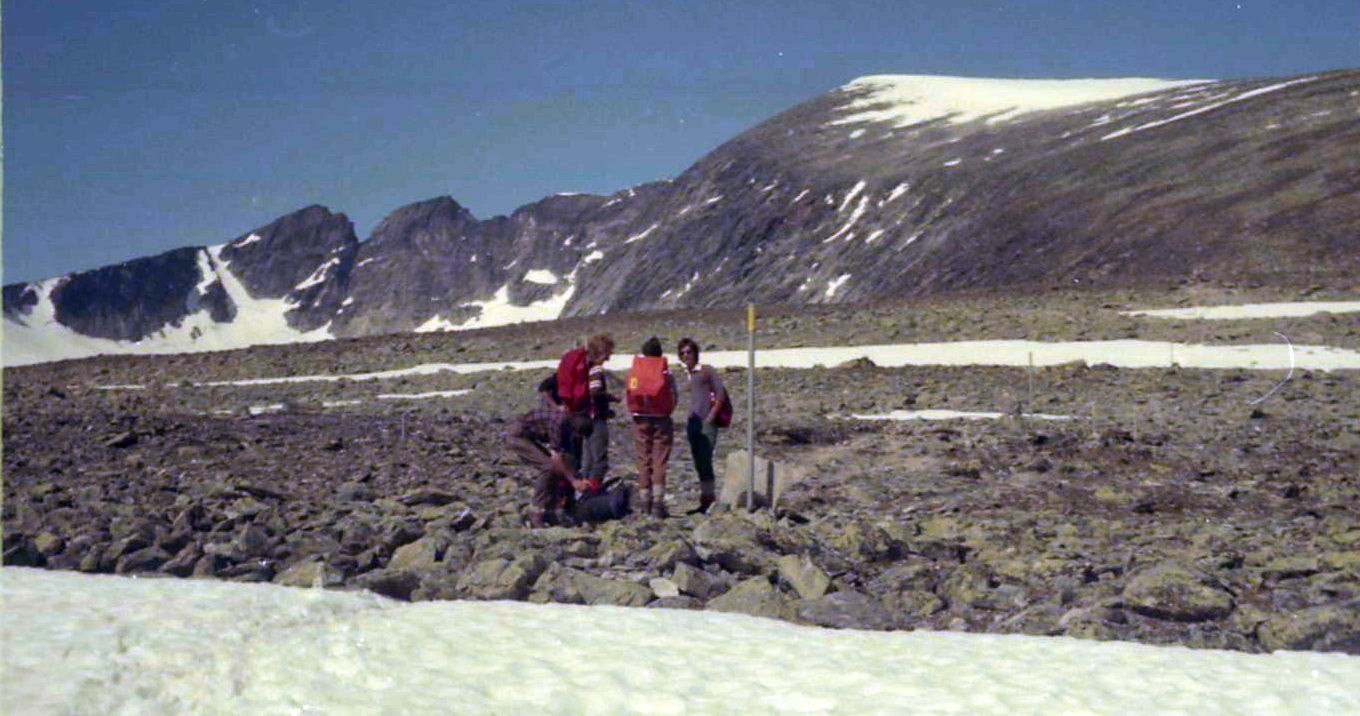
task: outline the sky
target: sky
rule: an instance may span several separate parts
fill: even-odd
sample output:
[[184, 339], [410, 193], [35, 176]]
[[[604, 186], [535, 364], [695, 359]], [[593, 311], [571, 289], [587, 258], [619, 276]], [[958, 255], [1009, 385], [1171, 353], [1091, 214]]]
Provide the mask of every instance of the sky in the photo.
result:
[[921, 631], [895, 632], [819, 629], [738, 614], [704, 611], [471, 601], [397, 602], [366, 593], [194, 579], [147, 579], [7, 567], [0, 571], [0, 644], [0, 712], [33, 714], [97, 713], [292, 714], [440, 713], [683, 714], [777, 713], [1168, 714], [1218, 715], [1355, 714], [1360, 712], [1360, 656], [1313, 652], [1257, 654], [1079, 639]]
[[361, 240], [390, 210], [446, 194], [484, 219], [558, 192], [610, 193], [645, 182], [673, 177], [726, 140], [785, 109], [867, 74], [927, 74], [1011, 78], [1216, 78], [1275, 77], [1360, 66], [1360, 3], [1350, 0], [1092, 2], [1080, 0], [1005, 2], [906, 0], [819, 2], [760, 0], [623, 1], [275, 0], [9, 0], [3, 4], [3, 281], [34, 280], [188, 246], [220, 244], [312, 203], [349, 215]]

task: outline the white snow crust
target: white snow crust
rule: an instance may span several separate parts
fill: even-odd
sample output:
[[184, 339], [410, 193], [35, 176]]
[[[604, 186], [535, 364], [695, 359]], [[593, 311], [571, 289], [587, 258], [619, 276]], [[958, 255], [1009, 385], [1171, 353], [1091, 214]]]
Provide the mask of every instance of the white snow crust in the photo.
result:
[[[1074, 362], [1103, 363], [1125, 368], [1149, 368], [1176, 365], [1188, 368], [1282, 370], [1294, 367], [1304, 370], [1360, 369], [1360, 351], [1323, 346], [1293, 345], [1273, 344], [1218, 346], [1135, 340], [1076, 342], [1043, 342], [1016, 340], [988, 340], [955, 342], [794, 348], [756, 350], [757, 367], [805, 369], [834, 366], [865, 357], [881, 368], [923, 365], [1027, 366], [1051, 366]], [[204, 386], [240, 386], [344, 380], [386, 380], [448, 372], [462, 374], [506, 370], [539, 370], [556, 366], [556, 359], [471, 363], [433, 363], [379, 372], [258, 378], [232, 381], [203, 382]], [[742, 350], [704, 352], [701, 360], [718, 368], [746, 367], [748, 354]], [[605, 365], [610, 371], [628, 370], [632, 356], [616, 355]]]
[[874, 122], [903, 127], [938, 119], [947, 119], [952, 125], [981, 119], [990, 124], [1011, 120], [1025, 113], [1122, 98], [1128, 96], [1159, 91], [1186, 85], [1203, 83], [1207, 80], [1171, 80], [1144, 78], [1093, 79], [1000, 79], [913, 75], [876, 75], [859, 78], [840, 88], [847, 91], [869, 91], [868, 95], [852, 101], [842, 109], [850, 113], [833, 121], [833, 125]]
[[[847, 417], [854, 420], [874, 421], [922, 421], [964, 419], [973, 420], [1000, 419], [1014, 414], [984, 411], [980, 412], [970, 411], [938, 410], [896, 410], [881, 414], [852, 414]], [[1038, 413], [1023, 413], [1023, 417], [1048, 420], [1070, 420], [1071, 416]], [[844, 418], [848, 416], [832, 416]]]
[[1184, 308], [1122, 311], [1122, 315], [1155, 317], [1159, 318], [1216, 320], [1303, 317], [1324, 313], [1341, 313], [1360, 312], [1360, 301], [1338, 301], [1334, 302], [1290, 302], [1213, 306], [1200, 306]]
[[201, 580], [146, 579], [4, 567], [0, 572], [0, 712], [16, 714], [124, 713], [271, 714], [474, 713], [480, 714], [755, 713], [1158, 714], [1343, 714], [1360, 712], [1360, 658], [1338, 654], [1282, 652], [1267, 655], [1072, 639], [934, 632], [875, 632], [819, 629], [741, 615], [698, 611], [495, 602], [394, 602], [371, 594]]

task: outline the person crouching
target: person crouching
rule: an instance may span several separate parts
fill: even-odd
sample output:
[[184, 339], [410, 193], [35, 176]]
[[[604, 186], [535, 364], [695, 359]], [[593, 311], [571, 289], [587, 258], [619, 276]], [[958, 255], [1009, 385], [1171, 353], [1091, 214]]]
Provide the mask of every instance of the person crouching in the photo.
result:
[[505, 436], [506, 449], [517, 462], [535, 470], [529, 517], [531, 525], [537, 527], [563, 521], [574, 497], [574, 490], [587, 490], [587, 481], [578, 476], [570, 457], [574, 440], [588, 437], [592, 428], [590, 419], [582, 414], [571, 414], [551, 406], [542, 404], [513, 420]]
[[667, 470], [674, 439], [674, 424], [672, 413], [676, 405], [677, 386], [662, 352], [660, 340], [654, 336], [641, 345], [641, 355], [635, 356], [628, 378], [626, 394], [627, 404], [634, 421], [634, 442], [638, 464], [639, 512], [662, 518], [668, 516], [665, 504]]

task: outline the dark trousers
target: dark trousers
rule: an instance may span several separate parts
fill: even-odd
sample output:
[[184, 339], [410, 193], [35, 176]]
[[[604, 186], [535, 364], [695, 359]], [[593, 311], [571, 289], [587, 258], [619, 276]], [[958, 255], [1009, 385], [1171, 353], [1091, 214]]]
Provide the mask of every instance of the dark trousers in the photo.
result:
[[555, 510], [564, 506], [574, 494], [570, 484], [554, 467], [548, 451], [534, 441], [521, 437], [506, 437], [506, 450], [514, 460], [533, 469], [535, 473], [531, 497], [531, 505], [533, 509], [543, 511]]
[[638, 485], [640, 490], [650, 490], [654, 485], [660, 492], [665, 490], [667, 469], [674, 440], [674, 419], [668, 417], [634, 417], [634, 443], [638, 464]]
[[712, 423], [707, 422], [696, 416], [690, 415], [687, 422], [686, 431], [696, 470], [699, 477], [702, 495], [710, 496], [714, 494], [715, 476], [713, 462], [718, 436], [718, 427]]
[[597, 417], [592, 419], [592, 432], [585, 440], [582, 473], [582, 477], [593, 478], [603, 481], [608, 473], [609, 465], [608, 455], [609, 439], [609, 428], [607, 420]]

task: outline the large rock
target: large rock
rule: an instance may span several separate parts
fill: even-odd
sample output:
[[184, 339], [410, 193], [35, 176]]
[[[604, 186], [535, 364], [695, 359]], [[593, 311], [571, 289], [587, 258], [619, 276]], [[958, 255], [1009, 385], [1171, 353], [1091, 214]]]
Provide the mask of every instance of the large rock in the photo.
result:
[[397, 548], [388, 563], [386, 568], [413, 571], [423, 571], [436, 568], [442, 557], [445, 545], [442, 541], [434, 537], [425, 537]]
[[796, 593], [804, 600], [815, 600], [825, 595], [830, 585], [830, 578], [807, 557], [798, 555], [784, 555], [777, 560], [777, 566], [779, 577], [791, 586]]
[[358, 578], [357, 583], [363, 588], [381, 595], [394, 599], [409, 601], [413, 592], [421, 586], [421, 576], [415, 572], [404, 570], [383, 569], [365, 574]]
[[583, 572], [576, 572], [573, 576], [577, 590], [586, 604], [595, 605], [643, 606], [653, 599], [652, 589], [644, 585], [626, 581], [599, 577]]
[[819, 598], [804, 600], [797, 605], [799, 619], [821, 626], [841, 629], [848, 628], [882, 630], [891, 629], [894, 621], [891, 614], [877, 601], [860, 592], [851, 590], [843, 590]]
[[1258, 637], [1262, 646], [1270, 650], [1298, 650], [1337, 651], [1360, 656], [1360, 599], [1314, 607], [1270, 618], [1258, 628]]
[[1178, 563], [1161, 563], [1137, 572], [1125, 587], [1123, 597], [1128, 608], [1138, 614], [1160, 620], [1182, 622], [1201, 622], [1225, 618], [1232, 612], [1234, 605], [1233, 597], [1210, 576], [1194, 568]]
[[543, 557], [535, 552], [514, 560], [494, 559], [479, 562], [461, 576], [458, 582], [458, 588], [472, 597], [482, 599], [522, 599], [527, 596], [529, 587], [542, 574], [547, 564]]
[[[787, 489], [804, 478], [807, 471], [795, 465], [779, 463], [755, 456], [755, 506], [774, 506]], [[747, 504], [747, 495], [751, 486], [751, 457], [745, 450], [733, 450], [726, 458], [719, 498], [719, 502], [732, 508], [744, 508]]]
[[730, 572], [749, 574], [765, 574], [775, 571], [775, 555], [764, 544], [767, 536], [760, 528], [748, 519], [738, 514], [724, 514], [710, 517], [694, 531], [695, 551], [704, 562], [716, 564]]
[[708, 601], [706, 608], [715, 611], [739, 613], [755, 616], [786, 620], [791, 619], [796, 612], [787, 598], [776, 591], [766, 577], [753, 577], [738, 584], [724, 594]]
[[671, 579], [683, 593], [705, 601], [725, 591], [728, 587], [728, 583], [724, 580], [705, 571], [685, 563], [680, 563], [675, 565], [675, 570]]
[[328, 566], [323, 559], [305, 559], [290, 566], [275, 576], [273, 580], [277, 584], [294, 587], [330, 587], [339, 585], [343, 579], [343, 575], [340, 571]]

